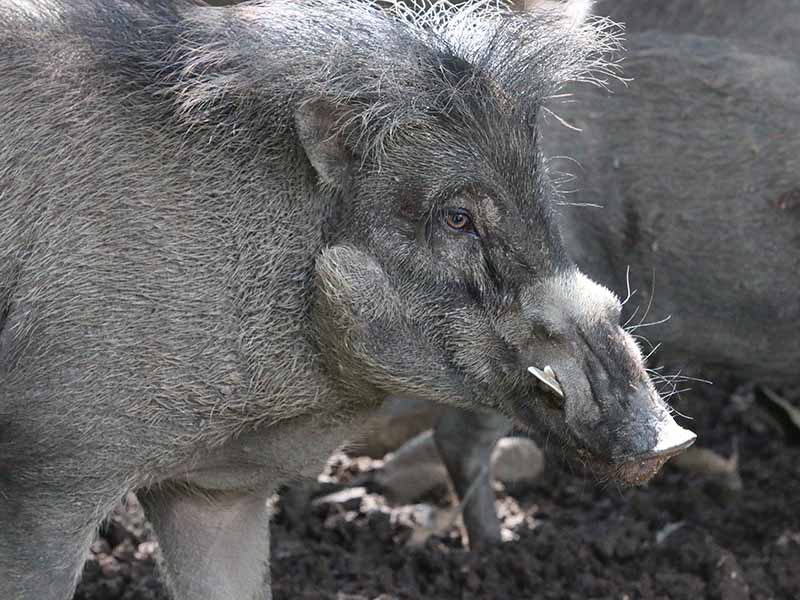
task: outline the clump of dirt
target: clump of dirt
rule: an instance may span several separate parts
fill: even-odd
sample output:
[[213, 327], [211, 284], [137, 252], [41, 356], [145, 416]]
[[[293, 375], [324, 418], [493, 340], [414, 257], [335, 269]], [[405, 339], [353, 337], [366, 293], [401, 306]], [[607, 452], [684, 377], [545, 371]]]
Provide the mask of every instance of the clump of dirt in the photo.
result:
[[98, 538], [92, 546], [90, 555], [85, 564], [82, 578], [73, 600], [170, 600], [156, 572], [156, 557], [158, 545], [144, 518], [141, 507], [132, 493], [112, 516], [100, 532]]
[[[738, 447], [738, 472], [743, 488], [737, 491], [718, 476], [684, 472], [667, 464], [661, 475], [645, 487], [625, 490], [601, 485], [549, 464], [543, 477], [513, 496], [498, 488], [498, 511], [513, 541], [472, 553], [464, 548], [462, 531], [457, 524], [414, 545], [414, 533], [447, 507], [448, 495], [440, 491], [418, 505], [390, 507], [383, 497], [362, 486], [331, 496], [331, 485], [364, 480], [358, 476], [373, 466], [369, 460], [339, 457], [329, 465], [327, 481], [310, 490], [312, 499], [298, 507], [298, 494], [278, 498], [272, 529], [273, 592], [276, 600], [559, 599], [611, 598], [756, 600], [800, 598], [800, 449], [785, 423], [763, 408], [759, 389], [716, 385], [697, 391], [677, 404], [677, 409], [696, 418], [690, 426], [699, 434], [699, 443], [725, 457]], [[154, 554], [157, 548], [133, 500], [128, 510], [116, 515], [94, 546], [74, 600], [168, 600], [155, 572]], [[281, 505], [289, 497], [293, 498], [290, 512]]]

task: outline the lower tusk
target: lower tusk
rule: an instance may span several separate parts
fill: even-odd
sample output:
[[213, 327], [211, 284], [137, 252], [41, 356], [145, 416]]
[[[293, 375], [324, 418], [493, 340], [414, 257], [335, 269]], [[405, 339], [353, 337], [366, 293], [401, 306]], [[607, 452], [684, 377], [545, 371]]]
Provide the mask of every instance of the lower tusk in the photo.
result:
[[538, 379], [548, 389], [563, 399], [565, 396], [563, 391], [557, 379], [553, 370], [550, 366], [545, 366], [544, 371], [532, 366], [527, 370]]

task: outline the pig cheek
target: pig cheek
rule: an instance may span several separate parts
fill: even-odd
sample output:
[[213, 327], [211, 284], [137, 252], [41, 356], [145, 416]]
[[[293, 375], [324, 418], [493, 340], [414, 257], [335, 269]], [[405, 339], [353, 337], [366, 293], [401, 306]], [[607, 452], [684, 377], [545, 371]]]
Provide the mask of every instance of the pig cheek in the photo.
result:
[[485, 385], [495, 385], [503, 382], [508, 374], [507, 358], [490, 325], [485, 320], [474, 323], [472, 335], [464, 339], [464, 343], [456, 344], [456, 360], [473, 379]]

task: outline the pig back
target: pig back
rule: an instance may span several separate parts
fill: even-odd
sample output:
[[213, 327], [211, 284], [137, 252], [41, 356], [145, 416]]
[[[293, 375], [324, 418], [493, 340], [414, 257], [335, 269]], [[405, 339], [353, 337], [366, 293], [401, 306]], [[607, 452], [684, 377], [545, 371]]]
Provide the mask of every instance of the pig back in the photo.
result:
[[775, 52], [788, 57], [800, 55], [800, 7], [796, 0], [773, 0], [767, 3], [757, 0], [602, 0], [595, 6], [597, 14], [606, 15], [619, 22], [625, 23], [627, 31], [633, 34], [653, 30], [675, 33], [687, 33], [721, 38], [743, 45], [760, 52]]

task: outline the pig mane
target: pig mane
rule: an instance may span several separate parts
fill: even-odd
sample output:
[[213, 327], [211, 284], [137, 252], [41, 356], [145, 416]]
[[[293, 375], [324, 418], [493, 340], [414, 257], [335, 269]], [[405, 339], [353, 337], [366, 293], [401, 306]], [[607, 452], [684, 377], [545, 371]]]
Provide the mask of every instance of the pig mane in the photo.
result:
[[[600, 84], [615, 74], [617, 65], [611, 59], [620, 46], [617, 26], [604, 18], [570, 19], [545, 2], [539, 10], [515, 12], [501, 0], [476, 0], [456, 7], [443, 0], [427, 4], [419, 0], [268, 0], [219, 9], [192, 0], [15, 0], [0, 8], [0, 37], [5, 51], [20, 52], [33, 41], [41, 46], [30, 55], [37, 61], [59, 55], [65, 34], [80, 41], [63, 43], [71, 69], [44, 64], [60, 77], [72, 76], [76, 85], [102, 84], [109, 89], [92, 88], [92, 94], [107, 93], [118, 99], [122, 87], [130, 105], [153, 101], [193, 131], [212, 129], [215, 141], [285, 150], [288, 144], [296, 146], [293, 115], [300, 104], [322, 98], [339, 108], [337, 125], [358, 151], [380, 156], [386, 144], [409, 125], [431, 129], [444, 118], [455, 118], [475, 132], [500, 116], [506, 123], [528, 125], [514, 135], [535, 139], [535, 126], [542, 107], [567, 82], [584, 81]], [[101, 76], [84, 77], [87, 70], [99, 72]]]
[[[513, 122], [535, 125], [541, 106], [567, 82], [582, 81], [601, 84], [615, 73], [615, 64], [608, 59], [620, 47], [615, 25], [601, 17], [573, 23], [552, 9], [518, 13], [496, 0], [480, 0], [457, 7], [442, 1], [427, 7], [408, 2], [349, 0], [272, 0], [231, 8], [225, 13], [212, 9], [195, 11], [175, 48], [174, 64], [181, 67], [170, 74], [180, 113], [192, 123], [202, 122], [217, 110], [227, 112], [232, 105], [255, 114], [234, 120], [262, 128], [291, 130], [293, 112], [298, 105], [322, 97], [341, 108], [338, 125], [347, 138], [365, 154], [380, 154], [386, 142], [408, 125], [429, 126], [444, 115], [454, 116], [478, 126], [497, 115], [513, 115]], [[280, 134], [272, 139], [288, 139]]]

